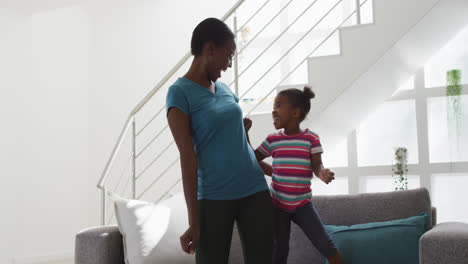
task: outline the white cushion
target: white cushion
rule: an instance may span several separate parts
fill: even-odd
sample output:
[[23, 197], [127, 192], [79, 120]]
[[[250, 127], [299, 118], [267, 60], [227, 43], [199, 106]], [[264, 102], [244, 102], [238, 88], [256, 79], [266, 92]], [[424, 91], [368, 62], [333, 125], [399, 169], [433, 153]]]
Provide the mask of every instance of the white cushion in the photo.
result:
[[164, 201], [157, 204], [139, 200], [131, 200], [118, 197], [114, 198], [115, 210], [118, 226], [123, 238], [125, 261], [126, 264], [139, 264], [178, 263], [182, 264], [195, 262], [194, 256], [184, 253], [180, 246], [180, 236], [185, 232], [188, 227], [188, 220], [184, 197], [182, 193], [175, 195]]

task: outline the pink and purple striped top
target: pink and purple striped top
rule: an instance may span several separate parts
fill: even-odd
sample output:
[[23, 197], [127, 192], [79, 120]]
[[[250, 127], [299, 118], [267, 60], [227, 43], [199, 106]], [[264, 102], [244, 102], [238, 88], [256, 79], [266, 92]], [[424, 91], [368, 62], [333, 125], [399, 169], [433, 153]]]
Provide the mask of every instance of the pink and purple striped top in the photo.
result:
[[305, 204], [311, 200], [312, 195], [310, 186], [313, 175], [313, 171], [311, 163], [311, 154], [322, 153], [323, 151], [318, 135], [306, 129], [302, 133], [290, 136], [286, 135], [281, 131], [277, 133], [269, 135], [266, 139], [257, 149], [267, 157], [272, 156], [273, 160], [272, 168], [273, 166], [272, 181], [270, 190], [274, 205], [288, 212], [294, 212], [296, 208]]

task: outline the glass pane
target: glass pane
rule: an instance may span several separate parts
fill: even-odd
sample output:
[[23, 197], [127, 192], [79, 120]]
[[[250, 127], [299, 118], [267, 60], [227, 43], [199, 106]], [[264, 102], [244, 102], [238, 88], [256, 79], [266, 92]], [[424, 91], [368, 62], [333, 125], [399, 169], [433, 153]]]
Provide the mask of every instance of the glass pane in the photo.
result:
[[425, 82], [426, 88], [446, 86], [446, 71], [453, 69], [460, 69], [462, 73], [461, 84], [468, 84], [468, 27], [467, 25], [458, 35], [451, 40], [427, 62], [424, 69], [425, 73]]
[[437, 208], [438, 222], [457, 221], [468, 222], [468, 210], [466, 210], [466, 205], [464, 201], [468, 201], [468, 193], [466, 190], [466, 186], [468, 186], [468, 173], [461, 174], [435, 174], [431, 176], [432, 193], [431, 198], [434, 206]]
[[348, 158], [347, 141], [346, 139], [334, 146], [330, 147], [324, 146], [324, 152], [322, 155], [322, 159], [324, 166], [328, 168], [333, 167], [344, 167], [348, 166]]
[[417, 133], [416, 127], [415, 104], [414, 100], [406, 100], [402, 101], [386, 102], [368, 117], [357, 129], [357, 140], [358, 162], [359, 166], [392, 165], [394, 158], [394, 148], [399, 147], [406, 147], [408, 150], [408, 164], [414, 164], [418, 162]]
[[318, 178], [314, 176], [313, 180], [312, 181], [312, 191], [313, 195], [329, 195], [344, 194], [348, 194], [348, 178], [346, 177], [336, 177], [335, 180], [328, 184], [328, 185], [323, 182]]
[[[393, 183], [394, 181], [392, 175], [385, 175], [381, 176], [361, 176], [359, 179], [359, 193], [378, 192], [385, 192], [394, 191], [395, 187]], [[414, 189], [420, 187], [420, 179], [419, 175], [408, 175], [408, 189]]]
[[457, 120], [451, 117], [449, 123], [448, 121], [447, 110], [452, 111], [454, 109], [447, 105], [447, 97], [437, 97], [428, 99], [428, 126], [429, 148], [429, 156], [430, 162], [449, 162], [468, 161], [468, 134], [466, 133], [468, 130], [468, 95], [462, 95], [460, 103], [461, 108], [460, 113], [460, 117], [458, 121], [458, 132], [457, 129]]

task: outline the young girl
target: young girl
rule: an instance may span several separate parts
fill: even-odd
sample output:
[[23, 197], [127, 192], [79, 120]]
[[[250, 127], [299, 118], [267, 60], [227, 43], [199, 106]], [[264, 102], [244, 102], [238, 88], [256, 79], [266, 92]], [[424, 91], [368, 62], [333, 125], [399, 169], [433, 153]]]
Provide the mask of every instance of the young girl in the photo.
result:
[[[274, 207], [274, 227], [275, 239], [273, 259], [274, 264], [287, 263], [291, 222], [292, 220], [302, 229], [313, 244], [328, 260], [332, 264], [339, 264], [344, 263], [334, 244], [324, 229], [322, 222], [312, 203], [310, 186], [313, 173], [327, 184], [334, 179], [334, 173], [328, 169], [324, 169], [321, 159], [322, 148], [318, 135], [307, 129], [301, 129], [300, 124], [305, 118], [310, 109], [310, 101], [315, 95], [309, 87], [305, 87], [303, 91], [296, 89], [289, 89], [281, 91], [276, 97], [272, 114], [275, 129], [284, 129], [277, 133], [269, 135], [266, 139], [255, 151], [256, 158], [259, 162], [269, 156], [273, 157], [272, 171], [264, 168], [265, 173], [273, 177], [270, 190]], [[247, 120], [245, 125], [248, 130], [252, 121]]]

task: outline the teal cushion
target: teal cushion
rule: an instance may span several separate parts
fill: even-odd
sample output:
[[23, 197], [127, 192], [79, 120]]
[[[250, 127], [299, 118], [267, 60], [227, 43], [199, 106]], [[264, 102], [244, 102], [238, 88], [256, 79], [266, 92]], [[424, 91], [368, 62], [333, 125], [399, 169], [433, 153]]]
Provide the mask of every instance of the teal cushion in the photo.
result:
[[390, 264], [419, 264], [419, 239], [428, 229], [430, 221], [430, 213], [423, 213], [423, 214], [404, 219], [382, 222], [368, 223], [349, 226], [324, 225], [326, 229], [342, 256], [346, 264], [365, 264], [369, 263]]

